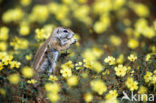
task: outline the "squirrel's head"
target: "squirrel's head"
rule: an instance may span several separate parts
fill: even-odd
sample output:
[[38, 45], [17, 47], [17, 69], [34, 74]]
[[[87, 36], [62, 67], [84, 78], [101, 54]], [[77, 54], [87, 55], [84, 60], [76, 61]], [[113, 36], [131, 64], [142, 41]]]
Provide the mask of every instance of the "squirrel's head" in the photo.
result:
[[58, 27], [54, 29], [50, 37], [49, 36], [50, 43], [53, 47], [59, 51], [65, 50], [69, 48], [70, 46], [71, 45], [76, 43], [76, 39], [74, 37], [73, 39], [74, 33], [74, 32], [69, 29], [62, 27]]
[[70, 39], [74, 36], [74, 32], [69, 29], [62, 27], [58, 27], [54, 29], [52, 34], [54, 35], [52, 36], [60, 39], [65, 39], [63, 38]]

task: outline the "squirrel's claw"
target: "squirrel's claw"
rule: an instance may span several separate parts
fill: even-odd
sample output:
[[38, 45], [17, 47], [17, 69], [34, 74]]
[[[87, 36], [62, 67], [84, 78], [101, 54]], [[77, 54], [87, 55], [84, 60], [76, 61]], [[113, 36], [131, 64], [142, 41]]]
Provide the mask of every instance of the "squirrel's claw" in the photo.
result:
[[77, 41], [75, 38], [72, 38], [72, 44], [75, 44]]

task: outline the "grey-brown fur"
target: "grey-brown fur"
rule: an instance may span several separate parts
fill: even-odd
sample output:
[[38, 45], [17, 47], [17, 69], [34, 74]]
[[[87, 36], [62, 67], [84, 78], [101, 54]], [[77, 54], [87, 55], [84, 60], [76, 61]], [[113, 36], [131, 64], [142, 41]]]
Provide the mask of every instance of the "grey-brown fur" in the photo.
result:
[[59, 28], [55, 28], [50, 36], [43, 44], [38, 50], [35, 56], [33, 64], [33, 69], [34, 67], [35, 71], [40, 72], [45, 72], [43, 71], [48, 70], [49, 74], [51, 74], [55, 69], [55, 64], [57, 60], [59, 53], [59, 51], [65, 50], [69, 48], [71, 44], [75, 43], [77, 41], [73, 38], [72, 38], [74, 34], [70, 29], [68, 29], [61, 27], [57, 27]]

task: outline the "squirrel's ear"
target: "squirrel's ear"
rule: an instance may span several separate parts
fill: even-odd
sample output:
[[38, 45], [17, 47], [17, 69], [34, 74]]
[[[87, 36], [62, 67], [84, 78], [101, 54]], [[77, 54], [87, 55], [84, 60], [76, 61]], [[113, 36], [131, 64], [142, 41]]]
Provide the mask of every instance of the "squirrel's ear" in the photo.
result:
[[57, 35], [59, 33], [59, 29], [57, 29], [56, 33], [57, 31]]

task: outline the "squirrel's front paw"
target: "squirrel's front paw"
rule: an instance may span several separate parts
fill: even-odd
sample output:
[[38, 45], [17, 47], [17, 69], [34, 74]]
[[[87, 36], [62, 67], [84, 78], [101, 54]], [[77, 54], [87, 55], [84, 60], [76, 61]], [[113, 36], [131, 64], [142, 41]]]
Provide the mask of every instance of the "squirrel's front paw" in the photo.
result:
[[71, 44], [75, 44], [77, 40], [74, 38], [71, 39]]

